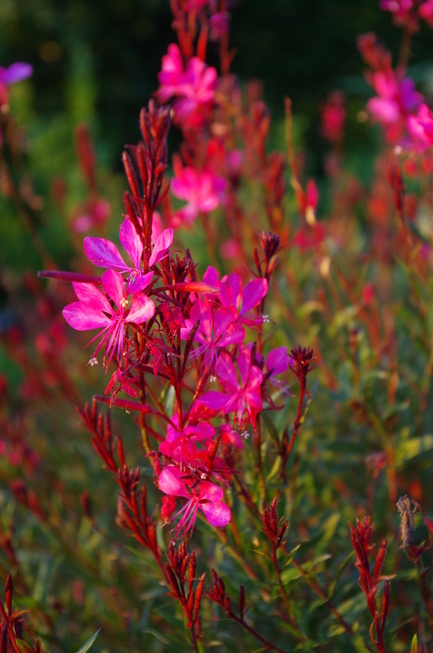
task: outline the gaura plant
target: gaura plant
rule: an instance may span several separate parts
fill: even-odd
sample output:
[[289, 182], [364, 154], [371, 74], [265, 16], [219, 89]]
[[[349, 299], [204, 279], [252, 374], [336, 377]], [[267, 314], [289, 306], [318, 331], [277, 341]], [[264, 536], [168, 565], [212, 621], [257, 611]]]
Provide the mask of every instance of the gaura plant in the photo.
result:
[[[79, 464], [48, 472], [42, 454], [29, 445], [33, 411], [21, 421], [9, 419], [6, 406], [7, 382], [1, 388], [2, 453], [10, 468], [5, 474], [10, 498], [30, 515], [36, 533], [27, 538], [30, 549], [43, 541], [71, 564], [77, 577], [60, 601], [44, 597], [14, 539], [13, 523], [0, 526], [1, 549], [16, 577], [20, 595], [30, 597], [33, 582], [39, 588], [33, 599], [42, 637], [39, 642], [30, 621], [27, 637], [37, 644], [23, 643], [23, 612], [12, 610], [12, 580], [6, 582], [6, 606], [0, 609], [3, 650], [42, 651], [60, 639], [62, 614], [81, 624], [99, 626], [103, 651], [248, 650], [301, 651], [427, 651], [432, 642], [431, 520], [421, 512], [433, 509], [427, 491], [431, 477], [431, 305], [432, 235], [424, 224], [431, 208], [432, 116], [428, 101], [415, 86], [408, 68], [409, 44], [421, 21], [431, 24], [430, 2], [380, 2], [403, 29], [403, 45], [398, 63], [372, 33], [360, 37], [359, 46], [375, 96], [366, 101], [367, 113], [378, 126], [381, 149], [369, 188], [345, 166], [346, 98], [336, 91], [322, 104], [320, 131], [330, 148], [324, 162], [330, 206], [322, 199], [319, 184], [306, 177], [304, 163], [295, 146], [291, 101], [286, 100], [286, 152], [269, 152], [270, 114], [255, 83], [244, 89], [230, 71], [234, 53], [229, 47], [229, 8], [225, 0], [171, 0], [177, 41], [163, 55], [156, 94], [139, 116], [140, 143], [126, 147], [122, 160], [129, 189], [124, 193], [118, 240], [89, 234], [79, 246], [83, 267], [66, 273], [50, 265], [40, 240], [34, 240], [50, 267], [39, 276], [56, 281], [57, 304], [62, 303], [62, 320], [53, 298], [40, 302], [38, 317], [51, 320], [49, 331], [36, 335], [37, 364], [14, 331], [7, 336], [12, 354], [26, 372], [28, 406], [49, 406], [52, 419], [58, 397], [79, 405], [79, 415], [102, 462], [85, 480]], [[96, 160], [86, 127], [76, 130], [79, 163], [90, 198], [73, 213], [72, 232], [103, 229], [110, 214], [96, 179]], [[22, 209], [24, 201], [6, 156], [0, 162], [11, 195]], [[97, 378], [98, 390], [91, 403], [81, 404], [83, 376]], [[88, 370], [73, 343], [74, 331], [86, 333]], [[179, 130], [181, 145], [170, 159], [167, 141], [171, 128]], [[13, 126], [5, 113], [5, 145], [13, 142]], [[217, 53], [218, 65], [207, 63], [211, 47]], [[54, 573], [45, 571], [46, 586], [54, 587]], [[381, 542], [375, 551], [374, 519]], [[113, 495], [118, 502], [115, 520], [111, 511]], [[57, 453], [45, 445], [45, 460]], [[63, 365], [71, 349], [75, 362]], [[320, 393], [310, 379], [320, 377]], [[67, 513], [79, 503], [80, 515]], [[95, 635], [80, 650], [94, 645]], [[106, 505], [111, 519], [103, 523]]]

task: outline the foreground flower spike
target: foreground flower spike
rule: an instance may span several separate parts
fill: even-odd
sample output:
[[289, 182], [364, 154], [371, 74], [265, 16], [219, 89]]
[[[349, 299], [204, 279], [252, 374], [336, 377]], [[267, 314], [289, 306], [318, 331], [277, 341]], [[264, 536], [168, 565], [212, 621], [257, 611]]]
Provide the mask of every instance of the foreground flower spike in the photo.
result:
[[[394, 576], [383, 576], [381, 572], [385, 560], [387, 545], [386, 539], [382, 541], [377, 554], [373, 572], [371, 574], [369, 559], [370, 552], [374, 547], [372, 541], [375, 531], [370, 516], [364, 518], [362, 523], [356, 518], [356, 529], [349, 523], [351, 534], [351, 541], [357, 557], [356, 566], [360, 572], [359, 585], [366, 596], [369, 610], [373, 619], [370, 630], [370, 636], [373, 643], [379, 653], [386, 653], [384, 638], [384, 629], [389, 608], [390, 594], [390, 581]], [[378, 589], [378, 583], [384, 580], [384, 589], [382, 598], [381, 613], [378, 612], [376, 596]], [[375, 628], [377, 640], [374, 636], [373, 628]]]

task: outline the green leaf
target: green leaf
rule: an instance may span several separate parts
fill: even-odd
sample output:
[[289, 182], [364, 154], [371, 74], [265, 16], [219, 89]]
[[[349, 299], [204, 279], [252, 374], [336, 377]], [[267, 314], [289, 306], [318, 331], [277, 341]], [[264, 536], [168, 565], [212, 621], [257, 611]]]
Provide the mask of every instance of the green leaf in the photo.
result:
[[97, 637], [101, 629], [98, 629], [91, 637], [77, 652], [78, 653], [85, 653], [91, 648]]
[[417, 635], [416, 633], [413, 637], [411, 644], [410, 653], [417, 653], [418, 649], [418, 644]]
[[404, 442], [398, 443], [396, 449], [396, 465], [398, 469], [403, 468], [407, 462], [421, 455], [431, 451], [433, 448], [433, 435], [429, 434], [426, 434], [420, 437], [414, 437]]
[[277, 445], [278, 447], [279, 443], [279, 439], [278, 432], [272, 420], [265, 410], [263, 411], [261, 415], [262, 418], [272, 439]]

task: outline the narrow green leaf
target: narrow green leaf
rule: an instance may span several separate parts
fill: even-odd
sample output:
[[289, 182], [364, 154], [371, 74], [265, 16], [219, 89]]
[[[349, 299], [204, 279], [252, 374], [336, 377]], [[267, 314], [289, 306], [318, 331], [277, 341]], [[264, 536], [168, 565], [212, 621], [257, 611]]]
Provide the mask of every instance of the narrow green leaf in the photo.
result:
[[77, 652], [78, 653], [85, 653], [91, 648], [97, 637], [101, 629], [98, 629], [91, 637]]
[[417, 653], [418, 649], [418, 644], [417, 635], [416, 633], [413, 637], [411, 644], [410, 653]]

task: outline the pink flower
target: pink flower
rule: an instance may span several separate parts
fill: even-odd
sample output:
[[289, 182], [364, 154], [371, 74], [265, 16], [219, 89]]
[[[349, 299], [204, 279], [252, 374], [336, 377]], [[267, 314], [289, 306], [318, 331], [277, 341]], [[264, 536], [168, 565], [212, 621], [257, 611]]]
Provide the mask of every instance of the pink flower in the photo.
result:
[[[169, 425], [167, 429], [167, 435], [165, 440], [159, 445], [159, 451], [166, 456], [170, 457], [177, 462], [194, 466], [196, 447], [197, 443], [210, 440], [215, 435], [215, 428], [211, 425], [205, 422], [201, 422], [195, 426], [190, 425], [181, 430]], [[178, 422], [177, 416], [173, 416], [172, 420], [177, 426]]]
[[426, 104], [422, 104], [419, 108], [417, 114], [413, 115], [407, 117], [407, 128], [412, 141], [413, 148], [419, 151], [422, 151], [427, 149], [433, 145], [433, 115], [431, 110]]
[[237, 359], [237, 365], [240, 377], [239, 383], [237, 370], [230, 356], [224, 352], [220, 354], [214, 371], [223, 388], [223, 392], [215, 391], [207, 391], [199, 400], [203, 405], [224, 415], [234, 413], [239, 426], [245, 426], [250, 420], [255, 427], [257, 415], [262, 409], [261, 385], [263, 380], [263, 375], [257, 366], [251, 364], [251, 355], [247, 348], [242, 348]]
[[181, 329], [181, 338], [186, 340], [198, 320], [199, 324], [194, 340], [199, 346], [195, 349], [194, 356], [204, 356], [203, 364], [205, 370], [211, 368], [215, 363], [218, 355], [218, 351], [222, 348], [226, 348], [234, 344], [241, 344], [245, 336], [245, 332], [243, 328], [237, 324], [237, 315], [233, 307], [218, 307], [212, 306], [205, 300], [197, 299], [191, 309], [189, 318], [185, 320], [185, 328]]
[[433, 0], [425, 0], [420, 6], [418, 10], [419, 16], [425, 20], [430, 26], [433, 26]]
[[415, 32], [418, 28], [418, 17], [415, 9], [413, 0], [381, 0], [379, 7], [382, 9], [391, 12], [394, 17], [394, 22], [398, 25], [407, 27], [410, 31]]
[[212, 15], [209, 20], [210, 32], [210, 41], [217, 41], [227, 35], [229, 31], [229, 26], [230, 14], [227, 12], [219, 12]]
[[[84, 248], [87, 258], [96, 266], [116, 270], [121, 273], [128, 272], [128, 284], [127, 289], [129, 293], [135, 293], [141, 291], [150, 283], [153, 273], [149, 272], [145, 274], [141, 268], [141, 262], [143, 250], [143, 244], [134, 227], [129, 219], [125, 219], [120, 228], [120, 242], [132, 260], [133, 266], [126, 264], [117, 247], [113, 242], [103, 238], [95, 237], [85, 237], [84, 242]], [[167, 229], [162, 232], [157, 239], [148, 266], [154, 265], [166, 255], [173, 241], [173, 229]]]
[[367, 103], [367, 108], [373, 117], [384, 126], [386, 136], [388, 141], [394, 142], [399, 140], [405, 127], [405, 121], [407, 116], [416, 112], [421, 104], [423, 99], [422, 95], [415, 90], [415, 86], [413, 80], [409, 78], [398, 79], [392, 70], [375, 72], [373, 76], [373, 86], [377, 93], [377, 97], [371, 98]]
[[218, 299], [225, 308], [235, 308], [238, 323], [250, 326], [255, 326], [263, 322], [263, 316], [257, 317], [250, 314], [253, 308], [257, 307], [266, 295], [268, 290], [268, 284], [265, 278], [255, 279], [246, 284], [245, 288], [242, 291], [242, 282], [241, 278], [238, 274], [234, 273], [224, 277], [220, 281], [218, 271], [210, 265], [203, 276], [203, 281], [219, 289]]
[[334, 91], [329, 96], [321, 110], [321, 122], [320, 129], [321, 135], [332, 143], [338, 142], [342, 139], [344, 126], [346, 118], [346, 110], [344, 104], [344, 95], [338, 91]]
[[164, 468], [159, 477], [158, 484], [161, 491], [170, 496], [182, 497], [188, 499], [187, 503], [172, 517], [182, 516], [175, 529], [177, 535], [184, 533], [192, 532], [194, 527], [198, 509], [202, 511], [211, 526], [224, 527], [228, 524], [231, 518], [230, 508], [223, 500], [223, 492], [221, 488], [211, 483], [202, 481], [192, 483], [178, 467], [170, 466]]
[[411, 10], [413, 6], [413, 0], [381, 0], [379, 4], [380, 9], [389, 11], [397, 16], [403, 16]]
[[374, 73], [373, 84], [378, 96], [369, 100], [367, 104], [367, 107], [371, 114], [380, 122], [387, 124], [397, 122], [401, 116], [416, 111], [422, 100], [422, 95], [415, 90], [415, 86], [413, 80], [409, 78], [397, 79], [392, 71], [383, 72], [379, 71]]
[[0, 66], [0, 107], [8, 104], [8, 93], [7, 86], [25, 79], [29, 77], [33, 74], [33, 68], [30, 64], [23, 62], [17, 62], [6, 68]]
[[157, 93], [160, 102], [165, 102], [174, 97], [175, 120], [180, 123], [186, 123], [192, 126], [201, 124], [203, 120], [203, 111], [211, 106], [214, 99], [217, 82], [217, 72], [215, 68], [209, 67], [198, 57], [192, 57], [188, 62], [184, 71], [182, 56], [179, 47], [175, 44], [170, 44], [167, 53], [162, 60], [162, 69], [158, 76], [160, 87]]
[[173, 157], [173, 167], [175, 176], [171, 184], [171, 189], [174, 196], [186, 201], [187, 205], [177, 212], [173, 219], [174, 224], [179, 223], [191, 224], [199, 214], [200, 212], [207, 213], [217, 208], [221, 202], [222, 194], [226, 187], [226, 181], [221, 177], [215, 176], [208, 172], [204, 171], [200, 171], [188, 166], [183, 167], [179, 157]]
[[103, 199], [99, 199], [95, 201], [90, 201], [84, 206], [85, 213], [84, 213], [74, 220], [73, 225], [74, 230], [81, 233], [102, 225], [106, 222], [109, 217], [111, 208], [109, 202]]
[[[129, 324], [142, 324], [153, 316], [155, 309], [153, 301], [143, 293], [139, 293], [134, 296], [129, 307], [122, 276], [116, 270], [108, 270], [102, 274], [101, 283], [106, 295], [93, 285], [85, 283], [73, 283], [78, 300], [66, 306], [62, 312], [67, 323], [73, 328], [80, 331], [85, 331], [95, 329], [103, 329], [89, 342], [93, 342], [97, 338], [102, 338], [94, 353], [95, 356], [101, 347], [106, 343], [107, 366], [116, 351], [119, 362], [123, 359], [125, 327]], [[106, 294], [113, 301], [116, 307], [114, 309]]]

